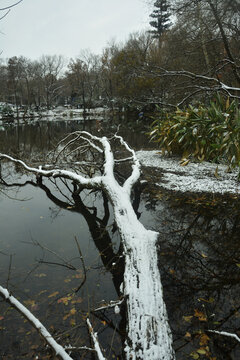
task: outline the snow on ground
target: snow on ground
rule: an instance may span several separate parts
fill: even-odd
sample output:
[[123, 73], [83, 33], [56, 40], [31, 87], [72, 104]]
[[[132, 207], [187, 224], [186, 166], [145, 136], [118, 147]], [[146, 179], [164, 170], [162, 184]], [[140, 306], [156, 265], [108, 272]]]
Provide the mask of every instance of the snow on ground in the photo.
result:
[[159, 180], [158, 185], [169, 190], [184, 192], [190, 191], [191, 192], [205, 192], [225, 194], [240, 194], [240, 182], [237, 181], [238, 175], [238, 170], [233, 170], [231, 173], [227, 172], [227, 166], [222, 165], [218, 165], [217, 176], [215, 174], [217, 165], [207, 162], [197, 163], [191, 162], [186, 166], [181, 166], [179, 159], [176, 159], [162, 156], [159, 151], [137, 151], [137, 157], [143, 166], [150, 167], [159, 168]]

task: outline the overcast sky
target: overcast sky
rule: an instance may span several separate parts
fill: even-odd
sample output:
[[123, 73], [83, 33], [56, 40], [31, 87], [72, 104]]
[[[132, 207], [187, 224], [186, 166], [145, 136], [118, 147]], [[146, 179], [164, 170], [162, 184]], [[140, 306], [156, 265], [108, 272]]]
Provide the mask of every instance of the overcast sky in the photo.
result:
[[[53, 55], [54, 54], [63, 55], [69, 58], [78, 56], [82, 49], [88, 49], [97, 54], [100, 54], [103, 48], [113, 39], [118, 42], [126, 40], [130, 33], [148, 28], [149, 16], [150, 11], [145, 0], [22, 0], [24, 1], [12, 9], [8, 15], [4, 19], [0, 21], [0, 49], [3, 51], [1, 56], [5, 58], [22, 55], [32, 59], [37, 59], [43, 54]], [[0, 0], [0, 6], [1, 8], [14, 2], [14, 0]]]

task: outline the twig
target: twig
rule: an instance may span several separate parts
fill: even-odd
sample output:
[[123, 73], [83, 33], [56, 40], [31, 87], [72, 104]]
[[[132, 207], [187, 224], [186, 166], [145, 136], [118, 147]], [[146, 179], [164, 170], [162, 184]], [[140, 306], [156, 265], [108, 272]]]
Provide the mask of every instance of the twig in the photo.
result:
[[74, 290], [76, 294], [79, 291], [86, 281], [86, 274], [87, 274], [85, 265], [83, 256], [81, 250], [81, 249], [76, 236], [74, 238], [77, 246], [80, 257], [80, 259], [82, 263], [84, 274], [84, 278], [80, 285]]
[[5, 10], [10, 9], [15, 6], [22, 2], [24, 0], [19, 0], [19, 1], [15, 3], [4, 8], [0, 8], [0, 11], [4, 11]]
[[74, 351], [72, 350], [77, 351], [83, 351], [81, 350], [94, 351], [94, 352], [97, 350], [87, 347], [88, 346], [80, 347], [74, 347], [70, 345], [69, 346], [65, 346], [64, 349], [70, 351]]
[[93, 312], [96, 312], [104, 310], [115, 307], [116, 306], [120, 305], [126, 300], [124, 299], [123, 299], [119, 301], [111, 301], [110, 304], [108, 304], [93, 310]]
[[206, 332], [214, 333], [216, 334], [225, 336], [234, 338], [236, 340], [240, 343], [240, 338], [235, 334], [230, 333], [222, 331], [210, 330], [209, 330]]
[[103, 355], [101, 350], [97, 336], [97, 333], [94, 333], [92, 326], [89, 319], [86, 320], [88, 326], [91, 337], [92, 338], [95, 350], [98, 356], [98, 359], [101, 360], [106, 360], [106, 359]]
[[[63, 264], [59, 263], [56, 263], [52, 262], [52, 264], [63, 266], [64, 266], [72, 270], [76, 270], [76, 268], [62, 257], [58, 254], [52, 250], [48, 248], [47, 247], [40, 244], [40, 243], [36, 241], [32, 241], [33, 245], [38, 246], [43, 250], [45, 250], [57, 257], [59, 259], [63, 261]], [[41, 260], [38, 262], [46, 263], [46, 262]], [[51, 264], [51, 262], [48, 263]]]
[[42, 264], [55, 265], [65, 267], [68, 269], [73, 270], [78, 270], [75, 267], [70, 264], [71, 265], [66, 264], [62, 264], [57, 262], [53, 262], [41, 260], [39, 260], [39, 263]]
[[[3, 19], [9, 14], [10, 10], [9, 8], [8, 11], [1, 17], [0, 18], [1, 21]], [[1, 8], [0, 11], [2, 10]]]

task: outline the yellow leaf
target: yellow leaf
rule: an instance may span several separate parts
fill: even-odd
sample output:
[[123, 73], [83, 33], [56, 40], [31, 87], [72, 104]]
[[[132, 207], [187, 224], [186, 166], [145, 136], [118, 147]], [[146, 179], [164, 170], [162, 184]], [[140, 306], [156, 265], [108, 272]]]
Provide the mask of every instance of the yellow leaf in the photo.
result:
[[176, 274], [175, 273], [175, 270], [171, 269], [169, 269], [169, 273], [172, 275]]
[[77, 309], [73, 308], [70, 310], [70, 315], [75, 315], [77, 311], [75, 310]]
[[71, 279], [65, 279], [64, 282], [66, 283], [71, 282]]
[[200, 322], [201, 321], [207, 321], [206, 315], [202, 312], [197, 309], [195, 309], [194, 312], [194, 316], [198, 318]]
[[32, 350], [36, 350], [37, 349], [39, 345], [33, 345], [30, 347]]
[[184, 335], [185, 338], [190, 339], [191, 338], [191, 334], [189, 332], [185, 332], [187, 333]]
[[41, 291], [40, 291], [38, 295], [40, 296], [41, 295], [47, 292], [47, 290], [43, 290]]
[[63, 320], [65, 320], [70, 317], [70, 314], [66, 314], [63, 318]]
[[240, 263], [237, 263], [236, 266], [240, 268]]
[[206, 334], [202, 334], [200, 338], [200, 343], [199, 341], [200, 346], [206, 346], [210, 340], [210, 339]]
[[71, 326], [75, 326], [76, 324], [75, 320], [74, 319], [70, 319], [70, 324]]
[[80, 298], [77, 298], [71, 301], [72, 304], [81, 303], [82, 303], [83, 299], [79, 297]]
[[184, 321], [189, 322], [190, 322], [193, 317], [194, 316], [183, 316]]
[[60, 293], [57, 291], [54, 292], [47, 297], [50, 298], [54, 297]]
[[189, 355], [195, 360], [197, 360], [201, 357], [198, 356], [200, 355], [195, 352], [193, 352]]
[[205, 349], [201, 348], [197, 350], [197, 353], [201, 355], [205, 355], [207, 352]]
[[63, 303], [64, 305], [68, 305], [68, 303], [71, 299], [72, 298], [68, 296], [66, 297], [65, 297], [58, 299], [57, 303]]
[[201, 253], [201, 255], [203, 258], [207, 258], [209, 256], [205, 255], [207, 254]]
[[35, 301], [33, 300], [32, 300], [28, 299], [30, 300], [26, 300], [23, 302], [27, 305], [30, 305], [32, 307], [36, 305]]
[[188, 165], [189, 161], [190, 163], [190, 159], [188, 159], [186, 160], [181, 162], [180, 164], [181, 166], [185, 166]]
[[208, 303], [213, 303], [215, 301], [214, 298], [210, 297], [208, 300], [203, 298], [199, 298], [198, 301], [202, 301]]
[[101, 322], [104, 326], [108, 323], [106, 321], [101, 321]]

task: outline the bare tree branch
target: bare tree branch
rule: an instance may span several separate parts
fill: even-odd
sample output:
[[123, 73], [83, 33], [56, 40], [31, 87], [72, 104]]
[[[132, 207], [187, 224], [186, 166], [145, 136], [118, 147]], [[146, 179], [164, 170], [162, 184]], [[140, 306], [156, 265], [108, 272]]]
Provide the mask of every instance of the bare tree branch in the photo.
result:
[[12, 306], [22, 315], [27, 319], [40, 334], [51, 348], [53, 349], [57, 356], [63, 360], [72, 360], [72, 359], [66, 352], [64, 348], [55, 341], [51, 335], [38, 319], [23, 305], [13, 296], [9, 293], [9, 291], [1, 286], [0, 287], [0, 296], [7, 302]]
[[0, 8], [0, 11], [4, 11], [12, 8], [16, 6], [24, 0], [19, 0], [19, 1], [13, 4], [3, 8]]
[[0, 16], [0, 20], [4, 19], [9, 13], [10, 12], [10, 8], [1, 18]]
[[233, 338], [240, 343], [240, 339], [236, 334], [228, 333], [230, 332], [220, 331], [212, 330], [208, 330], [208, 332], [224, 336]]
[[97, 354], [99, 360], [106, 360], [106, 359], [103, 355], [100, 347], [97, 335], [97, 333], [94, 333], [93, 328], [91, 324], [89, 319], [86, 319], [87, 323], [91, 337], [93, 341], [94, 347]]

